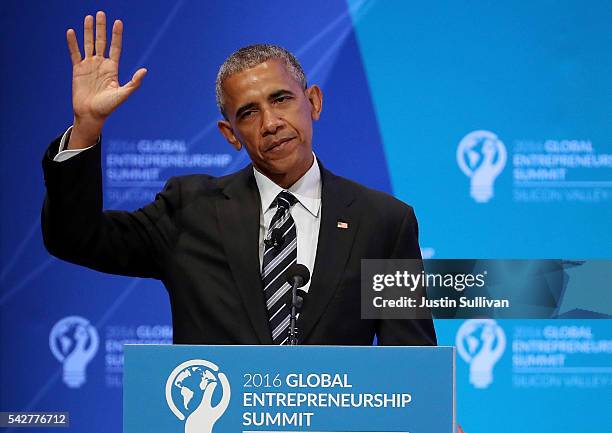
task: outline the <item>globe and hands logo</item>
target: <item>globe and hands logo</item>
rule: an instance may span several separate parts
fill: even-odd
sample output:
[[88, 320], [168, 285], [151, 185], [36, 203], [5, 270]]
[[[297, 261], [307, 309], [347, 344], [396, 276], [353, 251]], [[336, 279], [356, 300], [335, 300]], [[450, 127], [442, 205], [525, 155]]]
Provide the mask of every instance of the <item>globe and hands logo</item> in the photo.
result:
[[456, 336], [456, 344], [458, 352], [462, 359], [470, 365], [470, 383], [476, 388], [485, 389], [493, 382], [493, 368], [503, 354], [506, 346], [506, 337], [502, 328], [493, 319], [471, 319], [464, 322], [459, 329]]
[[73, 388], [80, 388], [86, 381], [86, 367], [95, 355], [98, 349], [99, 343], [99, 337], [96, 330], [87, 319], [79, 316], [68, 316], [58, 321], [53, 327], [49, 336], [49, 343], [51, 351], [57, 360], [63, 364], [63, 380], [68, 387]]
[[[228, 379], [224, 373], [220, 372], [218, 366], [211, 362], [201, 359], [194, 359], [182, 363], [176, 367], [168, 377], [165, 390], [167, 404], [178, 420], [185, 421], [185, 433], [209, 433], [213, 431], [214, 425], [227, 409], [231, 395], [231, 390]], [[221, 393], [215, 392], [219, 384]]]
[[502, 171], [505, 166], [507, 159], [507, 154], [506, 149], [502, 141], [493, 132], [482, 130], [478, 130], [469, 133], [461, 140], [458, 146], [456, 155], [458, 165], [465, 175], [471, 178], [470, 195], [477, 203], [487, 203], [494, 195], [493, 185], [495, 180]]

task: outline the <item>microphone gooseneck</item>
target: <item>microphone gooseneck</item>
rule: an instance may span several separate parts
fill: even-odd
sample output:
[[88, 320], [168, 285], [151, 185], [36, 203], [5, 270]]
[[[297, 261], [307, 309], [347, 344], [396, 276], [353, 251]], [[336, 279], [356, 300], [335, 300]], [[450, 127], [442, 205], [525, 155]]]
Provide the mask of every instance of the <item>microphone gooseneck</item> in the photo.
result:
[[298, 288], [302, 287], [308, 283], [310, 278], [310, 273], [307, 267], [301, 264], [295, 263], [289, 267], [285, 273], [287, 281], [292, 286], [292, 297], [290, 323], [289, 336], [289, 345], [298, 345], [298, 330], [296, 326], [297, 313], [303, 308], [304, 300], [306, 292], [300, 289], [301, 294], [298, 296]]

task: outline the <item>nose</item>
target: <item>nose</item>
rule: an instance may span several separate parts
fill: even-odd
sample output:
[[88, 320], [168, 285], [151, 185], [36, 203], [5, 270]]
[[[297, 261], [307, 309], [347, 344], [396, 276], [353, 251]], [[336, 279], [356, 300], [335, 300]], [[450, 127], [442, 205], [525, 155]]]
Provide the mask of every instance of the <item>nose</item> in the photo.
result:
[[264, 136], [276, 133], [278, 129], [283, 126], [283, 120], [276, 114], [274, 110], [270, 108], [263, 109], [262, 118], [262, 135]]

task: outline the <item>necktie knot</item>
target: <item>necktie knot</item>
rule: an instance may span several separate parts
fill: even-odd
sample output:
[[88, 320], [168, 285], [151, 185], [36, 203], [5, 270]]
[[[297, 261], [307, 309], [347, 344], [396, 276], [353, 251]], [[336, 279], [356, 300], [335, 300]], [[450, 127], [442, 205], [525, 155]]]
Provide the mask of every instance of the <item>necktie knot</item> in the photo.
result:
[[286, 210], [295, 204], [298, 200], [294, 195], [287, 191], [281, 191], [276, 198], [276, 204], [278, 209]]

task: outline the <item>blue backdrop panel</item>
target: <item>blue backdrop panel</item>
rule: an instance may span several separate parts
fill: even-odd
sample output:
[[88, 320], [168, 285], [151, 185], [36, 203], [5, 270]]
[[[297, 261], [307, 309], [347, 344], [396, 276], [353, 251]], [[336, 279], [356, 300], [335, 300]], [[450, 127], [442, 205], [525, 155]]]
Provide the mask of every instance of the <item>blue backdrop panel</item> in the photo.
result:
[[[71, 124], [71, 67], [65, 43], [65, 29], [73, 26], [81, 39], [83, 15], [104, 9], [109, 19], [122, 18], [125, 27], [120, 77], [124, 83], [139, 66], [149, 68], [143, 86], [109, 120], [102, 135], [106, 209], [135, 209], [149, 201], [169, 176], [198, 172], [223, 175], [249, 163], [245, 152], [235, 152], [217, 133], [213, 83], [219, 65], [230, 52], [249, 43], [270, 42], [284, 45], [295, 53], [304, 66], [310, 83], [320, 83], [324, 94], [323, 117], [315, 126], [314, 150], [328, 168], [374, 188], [389, 191], [416, 207], [425, 255], [440, 258], [610, 258], [612, 136], [607, 125], [612, 111], [610, 6], [601, 0], [583, 7], [577, 0], [497, 3], [444, 1], [424, 3], [350, 0], [288, 4], [284, 2], [73, 2], [4, 2], [0, 5], [2, 102], [0, 202], [3, 211], [0, 227], [0, 410], [70, 410], [72, 431], [95, 432], [121, 431], [122, 343], [170, 343], [171, 327], [167, 296], [160, 282], [105, 275], [50, 258], [42, 245], [39, 218], [44, 189], [40, 161], [47, 143]], [[458, 359], [458, 419], [472, 432], [489, 430], [493, 420], [505, 420], [497, 430], [508, 431], [521, 420], [534, 431], [579, 431], [584, 415], [568, 409], [588, 403], [588, 424], [596, 430], [607, 424], [598, 397], [610, 395], [611, 381], [605, 342], [612, 340], [612, 327], [606, 322], [579, 322], [592, 329], [567, 338], [547, 327], [566, 322], [469, 323], [437, 321], [441, 344], [465, 344], [464, 358]], [[605, 349], [584, 355], [545, 351], [541, 345], [512, 348], [518, 338], [527, 339], [597, 341]], [[472, 381], [471, 367], [494, 364], [494, 379], [486, 387], [473, 385], [488, 382], [487, 368]], [[505, 330], [505, 348], [494, 363], [502, 343], [499, 329]]]
[[[547, 258], [610, 258], [612, 207], [612, 138], [608, 126], [612, 105], [610, 85], [612, 33], [607, 24], [612, 16], [612, 10], [607, 2], [592, 2], [587, 9], [574, 1], [509, 2], [390, 2], [376, 2], [365, 12], [355, 11], [355, 26], [386, 153], [394, 194], [414, 205], [421, 222], [421, 245], [426, 256], [440, 258]], [[466, 321], [442, 320], [435, 322], [440, 344], [455, 344], [458, 348], [457, 390], [459, 422], [469, 431], [585, 431], [611, 428], [607, 413], [612, 385], [612, 328], [608, 321]]]
[[[608, 125], [612, 111], [610, 81], [612, 66], [610, 19], [612, 10], [608, 2], [594, 1], [584, 8], [578, 1], [494, 2], [474, 1], [400, 2], [375, 2], [365, 13], [356, 11], [356, 29], [381, 131], [395, 195], [415, 205], [422, 224], [422, 246], [433, 248], [439, 257], [539, 258], [560, 257], [609, 257], [612, 234], [609, 228], [612, 211], [612, 136]], [[494, 196], [481, 203], [471, 195], [471, 181], [484, 187], [488, 180]], [[488, 174], [481, 144], [492, 147], [493, 160]], [[565, 164], [553, 165], [548, 159], [565, 156]], [[461, 141], [472, 132], [485, 130], [492, 134], [480, 133], [469, 136], [460, 148]], [[465, 160], [470, 177], [462, 170], [459, 160]], [[527, 156], [539, 163], [526, 166]], [[500, 151], [506, 154], [506, 162], [502, 164]], [[540, 162], [533, 155], [546, 156]]]
[[[44, 190], [39, 161], [48, 142], [71, 124], [70, 85], [71, 69], [63, 32], [72, 25], [81, 37], [83, 16], [104, 8], [110, 20], [121, 17], [125, 26], [120, 76], [124, 82], [139, 66], [150, 70], [141, 89], [110, 118], [103, 133], [105, 198], [106, 209], [135, 209], [149, 201], [170, 176], [199, 171], [221, 176], [249, 163], [245, 152], [237, 153], [216, 132], [217, 111], [214, 95], [214, 82], [218, 67], [229, 53], [249, 43], [270, 42], [286, 46], [300, 58], [310, 82], [321, 84], [325, 97], [324, 116], [315, 129], [314, 150], [328, 168], [379, 189], [390, 190], [379, 133], [347, 5], [343, 2], [314, 2], [307, 8], [289, 7], [283, 2], [264, 2], [246, 10], [242, 2], [180, 2], [170, 3], [133, 2], [123, 5], [112, 2], [80, 2], [73, 4], [37, 4], [5, 3], [2, 7], [2, 55], [11, 62], [0, 71], [5, 82], [3, 109], [2, 146], [12, 157], [3, 159], [1, 177], [8, 187], [0, 196], [5, 212], [1, 229], [2, 274], [1, 315], [1, 401], [3, 410], [70, 410], [74, 431], [121, 431], [122, 343], [171, 343], [171, 326], [167, 295], [160, 282], [105, 275], [67, 264], [50, 257], [43, 248], [38, 221]], [[204, 162], [194, 167], [187, 164], [162, 165], [130, 163], [130, 157], [190, 157]]]

